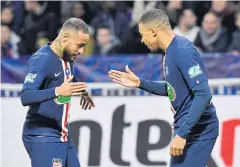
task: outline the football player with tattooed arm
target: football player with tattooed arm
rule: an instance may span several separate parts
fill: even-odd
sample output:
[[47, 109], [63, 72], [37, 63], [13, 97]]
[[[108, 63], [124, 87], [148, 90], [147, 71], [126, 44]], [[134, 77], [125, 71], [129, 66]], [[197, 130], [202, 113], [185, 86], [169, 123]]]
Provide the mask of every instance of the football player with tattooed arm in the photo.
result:
[[109, 75], [113, 81], [126, 87], [135, 88], [139, 88], [153, 94], [164, 96], [168, 96], [172, 106], [171, 110], [174, 112], [174, 119], [173, 128], [174, 130], [173, 139], [170, 145], [170, 152], [171, 156], [170, 163], [170, 167], [206, 167], [217, 138], [219, 133], [219, 123], [215, 107], [211, 101], [212, 97], [204, 69], [204, 65], [201, 57], [198, 51], [191, 41], [185, 38], [174, 34], [170, 25], [168, 16], [161, 9], [152, 9], [142, 15], [139, 22], [139, 31], [142, 37], [142, 41], [151, 51], [155, 51], [161, 48], [165, 53], [163, 60], [163, 67], [166, 81], [151, 81], [139, 78], [126, 65], [126, 72], [122, 72], [117, 70], [110, 70]]
[[88, 27], [83, 20], [75, 18], [69, 18], [63, 25], [56, 39], [51, 43], [45, 45], [32, 55], [27, 65], [27, 75], [25, 79], [21, 93], [21, 101], [24, 106], [29, 106], [29, 107], [23, 129], [23, 133], [22, 138], [25, 148], [28, 153], [31, 160], [32, 167], [51, 167], [55, 166], [70, 167], [81, 167], [69, 133], [69, 127], [68, 122], [71, 97], [74, 96], [81, 96], [80, 104], [84, 110], [89, 109], [95, 106], [91, 96], [87, 91], [87, 84], [84, 82], [78, 82], [73, 75], [73, 63], [75, 58], [83, 53], [83, 49], [89, 39], [89, 32]]

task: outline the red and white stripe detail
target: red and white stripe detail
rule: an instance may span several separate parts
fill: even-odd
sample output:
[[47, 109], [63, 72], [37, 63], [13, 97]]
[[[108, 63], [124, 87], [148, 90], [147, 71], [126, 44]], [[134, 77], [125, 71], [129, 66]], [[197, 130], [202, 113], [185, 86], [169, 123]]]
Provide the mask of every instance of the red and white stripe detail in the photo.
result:
[[[68, 132], [67, 126], [68, 124], [68, 119], [69, 115], [70, 103], [66, 103], [66, 105], [65, 103], [63, 108], [62, 123], [62, 128], [61, 137], [61, 141], [64, 142], [69, 141], [67, 140]], [[71, 72], [71, 68], [69, 63], [65, 61], [61, 60], [62, 62], [63, 69], [64, 73], [64, 81], [65, 81], [72, 75]], [[67, 76], [66, 71], [67, 67], [69, 69], [69, 73]]]

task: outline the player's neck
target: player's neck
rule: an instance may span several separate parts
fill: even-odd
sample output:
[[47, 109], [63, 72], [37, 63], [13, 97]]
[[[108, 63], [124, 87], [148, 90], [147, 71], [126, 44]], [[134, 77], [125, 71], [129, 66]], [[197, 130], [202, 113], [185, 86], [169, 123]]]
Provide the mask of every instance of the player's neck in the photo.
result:
[[56, 40], [54, 40], [52, 44], [51, 43], [50, 47], [53, 51], [54, 52], [62, 59], [63, 57], [63, 51], [62, 50], [59, 42], [57, 38]]
[[174, 37], [175, 36], [173, 32], [168, 32], [170, 33], [166, 33], [164, 38], [161, 39], [165, 39], [161, 41], [161, 49], [165, 50], [164, 51], [165, 53], [167, 49], [171, 43]]

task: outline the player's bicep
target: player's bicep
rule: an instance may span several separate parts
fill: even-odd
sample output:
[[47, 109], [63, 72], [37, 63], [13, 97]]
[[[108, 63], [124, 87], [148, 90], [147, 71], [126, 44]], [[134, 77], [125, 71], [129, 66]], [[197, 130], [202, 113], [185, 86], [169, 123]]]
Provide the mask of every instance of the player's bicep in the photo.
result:
[[26, 90], [38, 90], [41, 85], [43, 82], [45, 78], [45, 72], [46, 74], [44, 66], [40, 66], [42, 65], [35, 62], [30, 62], [27, 67], [27, 74], [24, 81], [23, 87], [23, 91]]
[[201, 62], [199, 53], [196, 52], [198, 51], [184, 51], [176, 60], [177, 65], [187, 83], [190, 88], [192, 88], [202, 82], [206, 81], [207, 79], [206, 74], [205, 76], [204, 70], [202, 66], [203, 63]]

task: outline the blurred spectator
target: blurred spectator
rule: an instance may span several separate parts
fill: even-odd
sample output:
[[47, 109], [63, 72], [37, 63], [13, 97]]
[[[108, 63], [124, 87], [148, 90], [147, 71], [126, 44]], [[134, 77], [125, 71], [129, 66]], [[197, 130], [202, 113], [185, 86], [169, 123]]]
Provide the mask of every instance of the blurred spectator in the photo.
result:
[[36, 40], [36, 49], [34, 50], [37, 50], [44, 46], [45, 45], [49, 42], [49, 39], [47, 37], [47, 33], [42, 31], [43, 32], [38, 32]]
[[73, 5], [71, 10], [72, 12], [71, 17], [74, 17], [79, 18], [83, 20], [85, 20], [83, 21], [87, 23], [85, 24], [89, 24], [92, 18], [92, 13], [90, 12], [88, 4], [85, 2], [76, 1]]
[[9, 26], [11, 29], [13, 22], [14, 17], [13, 12], [13, 10], [11, 6], [9, 5], [5, 5], [7, 6], [2, 6], [1, 13], [1, 23], [5, 23], [4, 24]]
[[[239, 9], [235, 16], [235, 23], [238, 28], [233, 34], [232, 37], [232, 41], [229, 47], [228, 46], [228, 51], [233, 53], [235, 55], [239, 55], [240, 53], [240, 8]], [[238, 5], [240, 6], [240, 4]]]
[[[191, 8], [194, 12], [197, 17], [197, 26], [201, 26], [204, 15], [209, 12], [209, 11], [211, 7], [211, 1], [193, 1], [193, 3], [191, 6], [190, 4], [188, 8]], [[190, 1], [184, 1], [185, 3]]]
[[25, 18], [24, 21], [23, 32], [23, 36], [27, 44], [27, 52], [30, 54], [34, 52], [35, 52], [35, 43], [37, 36], [38, 32], [43, 31], [47, 33], [47, 37], [49, 40], [53, 40], [56, 36], [57, 35], [58, 23], [59, 23], [56, 18], [54, 12], [49, 11], [48, 13], [47, 9], [46, 11], [48, 3], [47, 1], [43, 2], [33, 1], [25, 1], [25, 8], [28, 13]]
[[131, 26], [134, 27], [138, 23], [140, 18], [143, 13], [149, 10], [157, 7], [157, 3], [159, 2], [155, 1], [143, 1], [135, 0], [133, 6], [131, 18]]
[[71, 17], [74, 17], [79, 18], [85, 21], [87, 23], [85, 24], [90, 24], [91, 20], [92, 20], [93, 16], [94, 13], [91, 11], [89, 3], [85, 1], [74, 1], [76, 2], [70, 1], [61, 1], [61, 20], [62, 24], [64, 22]]
[[177, 27], [174, 28], [174, 33], [178, 35], [182, 36], [188, 39], [193, 42], [194, 42], [199, 31], [199, 27], [196, 26], [196, 23], [197, 19], [195, 15], [191, 9], [185, 9], [180, 17], [179, 23]]
[[177, 25], [180, 14], [182, 10], [182, 1], [180, 0], [170, 0], [168, 3], [166, 10], [166, 12], [170, 19], [170, 22], [173, 28], [174, 27]]
[[95, 16], [91, 22], [91, 24], [96, 31], [102, 24], [107, 25], [108, 25], [111, 30], [111, 32], [117, 36], [121, 41], [128, 40], [130, 37], [131, 39], [131, 33], [130, 29], [128, 16], [127, 13], [123, 12], [120, 8], [116, 6], [116, 3], [120, 3], [122, 2], [110, 1], [106, 1], [102, 2], [103, 11], [102, 11]]
[[24, 17], [24, 2], [22, 1], [11, 1], [11, 3], [13, 7], [14, 11], [13, 9], [14, 18], [13, 22], [12, 31], [13, 31], [19, 35], [20, 35], [20, 32], [22, 24]]
[[148, 47], [141, 42], [141, 37], [139, 31], [138, 25], [136, 25], [131, 29], [131, 33], [133, 37], [133, 38], [127, 40], [122, 42], [121, 43], [120, 47], [118, 49], [117, 53], [120, 54], [141, 54], [150, 53], [150, 50], [147, 48]]
[[167, 16], [168, 15], [171, 26], [174, 27], [177, 25], [179, 17], [181, 13], [183, 7], [182, 5], [182, 1], [180, 0], [171, 0], [167, 2], [159, 1], [143, 1], [135, 0], [133, 5], [132, 14], [131, 27], [135, 26], [138, 22], [142, 14], [148, 10], [155, 8], [157, 8], [161, 9], [166, 12]]
[[97, 38], [96, 36], [97, 41], [94, 52], [94, 55], [103, 55], [116, 54], [119, 46], [120, 46], [120, 42], [117, 38], [111, 31], [110, 27], [104, 25], [98, 28], [96, 34], [97, 32]]
[[71, 16], [72, 10], [71, 12], [72, 7], [75, 2], [71, 1], [61, 1], [61, 22], [63, 23]]
[[1, 9], [1, 22], [5, 24], [8, 24], [12, 31], [14, 31], [16, 33], [20, 33], [20, 30], [21, 26], [24, 16], [24, 2], [20, 1], [4, 1], [6, 2], [2, 4]]
[[211, 12], [217, 15], [220, 19], [221, 23], [224, 27], [228, 29], [229, 36], [236, 28], [234, 22], [235, 21], [234, 18], [235, 7], [234, 3], [226, 0], [212, 0], [212, 2], [210, 12]]
[[94, 35], [93, 28], [91, 27], [89, 27], [89, 39], [87, 44], [84, 48], [83, 56], [89, 56], [93, 55], [95, 44]]
[[171, 27], [175, 27], [178, 23], [179, 18], [182, 12], [182, 7], [183, 9], [182, 2], [181, 0], [169, 0], [167, 4], [168, 5], [164, 5], [164, 3], [163, 2], [159, 2], [157, 6], [157, 8], [159, 8], [166, 12], [167, 16], [168, 15], [171, 26]]
[[13, 58], [17, 58], [21, 55], [22, 55], [26, 54], [24, 45], [19, 36], [18, 36], [13, 32], [11, 30], [8, 26], [7, 24], [3, 24], [2, 22], [1, 27], [1, 56], [7, 56]]
[[227, 48], [228, 44], [228, 35], [226, 29], [222, 27], [220, 21], [217, 16], [213, 13], [207, 13], [204, 17], [202, 24], [202, 27], [199, 32], [195, 41], [195, 44], [200, 51], [205, 52], [225, 52]]

